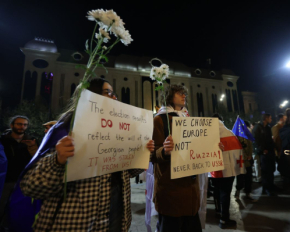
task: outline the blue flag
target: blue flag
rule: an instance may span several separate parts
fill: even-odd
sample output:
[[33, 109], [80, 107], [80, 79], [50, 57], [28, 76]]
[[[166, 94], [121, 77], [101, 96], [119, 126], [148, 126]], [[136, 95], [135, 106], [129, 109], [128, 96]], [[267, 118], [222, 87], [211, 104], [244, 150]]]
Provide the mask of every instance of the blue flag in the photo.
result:
[[0, 142], [0, 197], [1, 199], [2, 190], [3, 192], [4, 185], [7, 169], [7, 160], [6, 156], [4, 152], [4, 148], [2, 144]]
[[253, 136], [249, 130], [248, 129], [244, 121], [239, 117], [238, 117], [233, 127], [232, 132], [237, 136], [242, 137], [249, 140], [253, 141], [255, 140]]

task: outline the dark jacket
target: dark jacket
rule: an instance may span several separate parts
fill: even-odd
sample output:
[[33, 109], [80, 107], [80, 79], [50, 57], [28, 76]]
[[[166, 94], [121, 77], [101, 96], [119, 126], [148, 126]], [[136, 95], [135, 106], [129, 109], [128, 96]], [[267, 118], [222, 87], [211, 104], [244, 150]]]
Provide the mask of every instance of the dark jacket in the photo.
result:
[[[154, 165], [154, 177], [155, 175], [154, 192], [153, 201], [154, 201], [156, 210], [161, 214], [174, 217], [188, 216], [192, 216], [196, 214], [200, 206], [200, 196], [198, 178], [189, 177], [185, 177], [176, 179], [171, 179], [171, 167], [170, 155], [164, 155], [163, 148], [163, 143], [166, 138], [165, 137], [163, 121], [160, 115], [154, 118], [154, 126], [153, 139], [155, 143], [155, 151], [151, 157], [151, 161]], [[173, 116], [169, 115], [170, 126], [172, 132], [172, 117]]]
[[[286, 125], [280, 130], [280, 135], [282, 143], [281, 155], [280, 158], [278, 168], [279, 171], [282, 175], [287, 177], [290, 178], [290, 157], [289, 153], [287, 153], [290, 151], [290, 124]], [[287, 150], [289, 151], [285, 154], [284, 151]]]
[[268, 150], [268, 152], [274, 152], [274, 143], [272, 138], [272, 134], [270, 125], [266, 125], [264, 128], [263, 122], [260, 122], [256, 124], [252, 132], [255, 139], [254, 144], [254, 152], [257, 154], [263, 154], [264, 149], [265, 150]]
[[[2, 134], [0, 140], [4, 148], [4, 150], [8, 163], [6, 178], [5, 182], [16, 182], [21, 173], [24, 169], [25, 167], [30, 161], [32, 157], [35, 153], [37, 149], [37, 145], [35, 144], [34, 146], [27, 148], [29, 147], [25, 144], [21, 142], [17, 142], [12, 136], [11, 138], [11, 131]], [[25, 134], [22, 139], [23, 140], [32, 140], [32, 137], [26, 134]]]

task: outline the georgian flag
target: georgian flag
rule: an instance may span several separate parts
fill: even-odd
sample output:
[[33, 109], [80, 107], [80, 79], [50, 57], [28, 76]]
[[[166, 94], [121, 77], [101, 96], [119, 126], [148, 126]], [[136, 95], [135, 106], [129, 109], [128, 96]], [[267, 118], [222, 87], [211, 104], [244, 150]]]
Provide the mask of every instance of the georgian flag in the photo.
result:
[[218, 178], [236, 176], [240, 174], [244, 174], [246, 173], [244, 163], [242, 146], [238, 139], [234, 134], [232, 131], [225, 127], [224, 123], [220, 121], [219, 120], [220, 140], [224, 146], [224, 151], [221, 153], [223, 154], [224, 170], [211, 172], [209, 173], [209, 177]]

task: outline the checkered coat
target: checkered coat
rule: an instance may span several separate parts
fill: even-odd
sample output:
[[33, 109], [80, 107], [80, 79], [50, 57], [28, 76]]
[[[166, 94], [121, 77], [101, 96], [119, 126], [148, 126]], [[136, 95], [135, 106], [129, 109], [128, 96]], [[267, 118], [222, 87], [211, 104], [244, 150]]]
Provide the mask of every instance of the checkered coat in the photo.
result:
[[[25, 174], [20, 184], [21, 189], [25, 195], [29, 196], [36, 199], [42, 199], [43, 203], [34, 229], [36, 231], [56, 231], [85, 232], [92, 231], [105, 232], [109, 230], [109, 217], [110, 203], [111, 181], [111, 174], [108, 174], [87, 179], [80, 180], [67, 183], [67, 200], [61, 204], [53, 223], [53, 220], [58, 204], [63, 197], [63, 179], [65, 170], [64, 166], [58, 165], [56, 161], [56, 152], [43, 157]], [[123, 188], [123, 207], [124, 211], [121, 232], [128, 231], [131, 223], [131, 199], [130, 178], [135, 176], [145, 170], [137, 169], [127, 170], [122, 172]]]

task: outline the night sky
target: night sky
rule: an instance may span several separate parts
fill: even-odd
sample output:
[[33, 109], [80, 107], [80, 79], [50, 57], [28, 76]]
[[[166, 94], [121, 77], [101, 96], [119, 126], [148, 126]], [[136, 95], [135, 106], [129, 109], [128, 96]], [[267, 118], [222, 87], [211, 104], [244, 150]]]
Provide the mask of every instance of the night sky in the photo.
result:
[[[284, 68], [290, 57], [290, 3], [284, 3], [276, 1], [265, 1], [250, 3], [243, 1], [233, 1], [229, 4], [220, 4], [224, 1], [205, 1], [201, 4], [194, 1], [105, 1], [89, 1], [92, 3], [73, 3], [65, 4], [60, 1], [23, 1], [1, 1], [0, 10], [0, 47], [1, 51], [0, 62], [1, 66], [0, 79], [0, 93], [2, 97], [4, 106], [8, 103], [13, 106], [20, 100], [20, 90], [24, 61], [24, 56], [19, 48], [35, 37], [40, 37], [54, 40], [57, 47], [67, 49], [84, 50], [84, 43], [91, 35], [95, 23], [86, 20], [87, 11], [94, 9], [113, 9], [122, 18], [134, 41], [127, 47], [120, 43], [112, 50], [111, 55], [125, 54], [154, 57], [180, 62], [192, 67], [206, 67], [206, 59], [211, 58], [213, 69], [217, 70], [225, 68], [230, 69], [239, 76], [238, 89], [242, 90], [271, 92], [278, 100], [290, 98], [288, 87], [290, 83], [290, 69]], [[7, 101], [7, 97], [14, 99]]]

